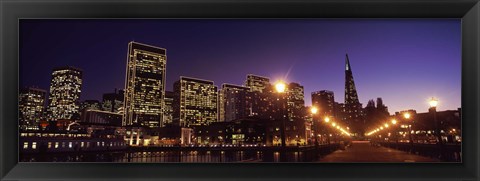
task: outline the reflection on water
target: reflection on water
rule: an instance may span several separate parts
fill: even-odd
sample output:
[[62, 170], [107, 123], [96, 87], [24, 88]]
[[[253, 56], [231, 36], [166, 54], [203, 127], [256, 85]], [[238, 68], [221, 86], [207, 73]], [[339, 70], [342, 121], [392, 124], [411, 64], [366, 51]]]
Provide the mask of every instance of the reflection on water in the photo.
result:
[[[20, 162], [120, 162], [143, 163], [154, 163], [177, 162], [202, 163], [240, 162], [280, 162], [281, 158], [281, 152], [249, 151], [156, 151], [154, 152], [132, 152], [128, 153], [124, 152], [85, 153], [59, 153], [37, 154], [20, 154]], [[305, 162], [312, 159], [303, 152], [286, 152], [286, 162]]]

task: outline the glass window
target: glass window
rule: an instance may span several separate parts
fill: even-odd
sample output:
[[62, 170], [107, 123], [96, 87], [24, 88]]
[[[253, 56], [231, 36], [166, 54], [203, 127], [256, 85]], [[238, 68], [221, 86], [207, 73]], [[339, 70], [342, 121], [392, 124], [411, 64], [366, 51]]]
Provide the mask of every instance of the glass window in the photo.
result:
[[24, 142], [24, 147], [22, 148], [27, 149], [28, 149], [29, 142], [28, 144], [28, 142]]
[[32, 144], [32, 149], [36, 149], [36, 144], [38, 143], [34, 142]]

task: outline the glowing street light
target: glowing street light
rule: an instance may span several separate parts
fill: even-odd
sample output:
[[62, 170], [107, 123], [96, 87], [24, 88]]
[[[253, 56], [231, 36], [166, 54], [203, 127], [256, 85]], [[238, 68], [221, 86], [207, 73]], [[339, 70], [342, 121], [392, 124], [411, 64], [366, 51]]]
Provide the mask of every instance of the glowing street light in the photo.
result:
[[393, 120], [392, 118], [391, 123], [395, 125], [397, 122], [394, 118]]
[[429, 102], [430, 105], [433, 109], [433, 107], [437, 107], [438, 103], [438, 100], [433, 97], [432, 97], [430, 101]]
[[275, 88], [278, 93], [282, 93], [285, 92], [286, 88], [286, 84], [282, 81], [278, 81], [275, 85]]
[[336, 125], [336, 123], [333, 122], [332, 125], [334, 128]]
[[310, 110], [312, 114], [316, 114], [318, 112], [318, 108], [314, 107], [313, 106]]
[[403, 116], [405, 117], [403, 118], [409, 119], [411, 117], [410, 113], [406, 112], [406, 114], [405, 112]]
[[386, 122], [384, 125], [387, 129], [389, 126]]

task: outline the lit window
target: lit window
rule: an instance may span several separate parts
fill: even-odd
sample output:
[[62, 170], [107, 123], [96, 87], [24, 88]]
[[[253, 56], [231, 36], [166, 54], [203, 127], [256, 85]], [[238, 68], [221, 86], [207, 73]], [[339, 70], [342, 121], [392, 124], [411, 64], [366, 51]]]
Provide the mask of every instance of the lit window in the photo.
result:
[[36, 149], [36, 144], [38, 143], [34, 142], [32, 144], [32, 149]]
[[24, 142], [24, 147], [22, 148], [27, 149], [28, 149], [28, 142]]
[[71, 148], [72, 148], [72, 142], [69, 142], [69, 143], [68, 147]]
[[52, 146], [52, 143], [50, 142], [48, 142], [48, 148], [49, 150]]
[[55, 147], [53, 148], [58, 148], [59, 144], [58, 142], [55, 142]]

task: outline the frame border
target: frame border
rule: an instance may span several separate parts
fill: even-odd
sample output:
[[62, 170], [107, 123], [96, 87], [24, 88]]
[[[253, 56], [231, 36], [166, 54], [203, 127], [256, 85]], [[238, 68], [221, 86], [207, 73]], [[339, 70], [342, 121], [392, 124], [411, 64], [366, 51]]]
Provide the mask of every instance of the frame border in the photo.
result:
[[[309, 0], [296, 1], [290, 0], [196, 0], [164, 0], [156, 1], [148, 0], [140, 1], [102, 0], [98, 1], [90, 0], [42, 0], [38, 1], [26, 0], [0, 0], [0, 71], [0, 180], [128, 180], [239, 180], [356, 180], [479, 180], [479, 154], [480, 150], [479, 137], [479, 103], [480, 21], [480, 0]], [[462, 101], [463, 163], [418, 163], [414, 164], [382, 163], [326, 163], [312, 164], [306, 163], [214, 164], [192, 163], [187, 164], [107, 163], [18, 163], [18, 127], [17, 123], [18, 101], [18, 20], [24, 18], [462, 18]]]

